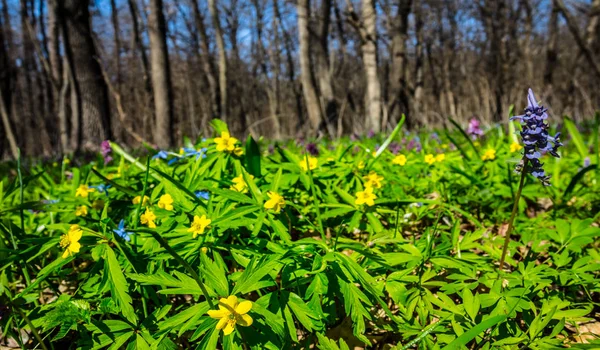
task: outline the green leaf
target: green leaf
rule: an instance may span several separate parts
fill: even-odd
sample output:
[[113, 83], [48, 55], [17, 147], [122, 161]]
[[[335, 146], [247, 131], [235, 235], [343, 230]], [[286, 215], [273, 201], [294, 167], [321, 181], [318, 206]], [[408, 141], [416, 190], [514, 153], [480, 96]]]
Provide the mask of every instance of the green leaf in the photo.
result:
[[565, 116], [564, 121], [565, 126], [569, 133], [572, 141], [576, 147], [581, 157], [584, 158], [588, 156], [588, 151], [582, 136], [578, 130], [575, 124], [570, 118]]
[[261, 159], [260, 150], [258, 145], [251, 135], [248, 135], [246, 143], [246, 152], [245, 156], [246, 166], [247, 171], [256, 178], [261, 178]]
[[507, 319], [507, 315], [497, 315], [489, 318], [483, 321], [466, 332], [444, 347], [442, 350], [452, 350], [457, 349], [467, 344], [473, 339], [480, 334], [499, 323], [504, 321]]
[[137, 317], [132, 305], [132, 299], [129, 294], [128, 291], [129, 286], [114, 252], [111, 247], [106, 245], [105, 258], [106, 262], [105, 267], [105, 272], [109, 277], [109, 284], [113, 299], [124, 315], [130, 322], [137, 324]]

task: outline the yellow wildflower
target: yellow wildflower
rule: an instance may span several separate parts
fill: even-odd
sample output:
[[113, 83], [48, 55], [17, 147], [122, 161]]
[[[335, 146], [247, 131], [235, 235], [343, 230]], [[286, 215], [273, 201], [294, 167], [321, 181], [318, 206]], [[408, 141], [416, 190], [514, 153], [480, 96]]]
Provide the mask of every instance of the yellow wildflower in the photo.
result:
[[173, 200], [170, 194], [165, 194], [161, 196], [159, 201], [158, 203], [158, 207], [165, 210], [172, 211], [173, 209]]
[[229, 335], [234, 331], [236, 324], [246, 327], [252, 325], [253, 321], [252, 317], [247, 314], [252, 309], [252, 303], [249, 301], [245, 301], [239, 302], [236, 296], [230, 296], [227, 298], [221, 298], [219, 301], [219, 310], [209, 310], [208, 315], [214, 319], [220, 319], [216, 326], [216, 329], [223, 330], [224, 335]]
[[356, 197], [355, 204], [360, 205], [365, 204], [369, 206], [373, 206], [375, 204], [374, 201], [377, 198], [373, 191], [372, 187], [368, 187], [363, 190], [365, 191], [360, 191], [356, 193]]
[[148, 226], [150, 228], [155, 228], [157, 227], [154, 221], [157, 219], [156, 215], [148, 208], [147, 207], [145, 213], [141, 215], [140, 220], [141, 223]]
[[366, 166], [365, 165], [364, 161], [360, 161], [358, 165], [358, 169], [362, 169]]
[[75, 214], [77, 216], [87, 216], [88, 212], [88, 210], [87, 206], [84, 205], [76, 207]]
[[206, 254], [208, 250], [207, 247], [202, 247], [201, 250], [202, 253]]
[[264, 207], [267, 209], [271, 209], [276, 213], [280, 213], [281, 209], [285, 207], [285, 201], [283, 197], [277, 193], [275, 192], [269, 191], [267, 194], [269, 198], [269, 199], [266, 203], [265, 201]]
[[519, 143], [515, 142], [513, 142], [510, 146], [510, 152], [513, 153], [519, 151], [523, 148]]
[[427, 164], [431, 165], [436, 162], [436, 157], [431, 154], [427, 154], [424, 159], [424, 160]]
[[367, 175], [364, 178], [366, 181], [364, 185], [368, 188], [371, 187], [380, 188], [382, 187], [381, 182], [383, 180], [383, 176], [379, 176], [379, 175], [372, 171]]
[[214, 141], [216, 143], [216, 147], [217, 151], [225, 152], [224, 151], [230, 152], [235, 151], [236, 146], [235, 145], [238, 141], [235, 137], [231, 137], [228, 131], [223, 131], [220, 137], [215, 138]]
[[245, 153], [244, 152], [243, 148], [239, 147], [235, 147], [234, 151], [232, 152], [237, 156], [241, 156]]
[[[318, 163], [318, 159], [314, 157], [306, 155], [299, 163], [299, 165], [303, 171], [307, 171], [308, 169], [313, 170], [317, 168]], [[308, 162], [308, 168], [307, 165], [307, 160]]]
[[69, 164], [70, 163], [70, 159], [68, 158], [64, 158], [63, 161], [64, 164]]
[[87, 198], [90, 192], [94, 192], [95, 190], [95, 189], [86, 185], [82, 184], [77, 188], [76, 193], [75, 195], [78, 196], [85, 198]]
[[191, 225], [187, 232], [192, 232], [193, 234], [193, 238], [195, 238], [199, 235], [204, 233], [205, 230], [211, 222], [212, 221], [205, 216], [207, 215], [202, 215], [201, 217], [195, 216]]
[[71, 225], [67, 234], [63, 235], [60, 240], [60, 248], [66, 248], [62, 256], [63, 259], [73, 255], [73, 253], [77, 253], [80, 251], [81, 245], [79, 242], [82, 236], [83, 232], [78, 225]]
[[[147, 206], [149, 204], [150, 198], [148, 196], [144, 196], [142, 205], [145, 206]], [[139, 204], [141, 200], [141, 196], [136, 196], [132, 201], [133, 204], [135, 205]]]
[[481, 158], [483, 161], [490, 160], [494, 160], [496, 157], [496, 151], [493, 149], [487, 149], [483, 155], [482, 154]]
[[395, 164], [402, 166], [403, 166], [406, 164], [407, 160], [406, 156], [402, 154], [398, 154], [400, 155], [397, 155], [393, 158], [392, 163]]
[[184, 155], [185, 151], [184, 148], [181, 147], [179, 150], [179, 155]]
[[445, 154], [441, 153], [436, 155], [435, 160], [437, 162], [443, 162], [441, 161], [445, 160]]
[[[232, 179], [233, 185], [230, 186], [230, 189], [241, 193], [246, 193], [248, 192], [248, 188], [247, 183], [246, 183], [242, 174], [240, 174], [240, 175]], [[248, 175], [251, 179], [255, 178], [253, 176], [248, 174]]]

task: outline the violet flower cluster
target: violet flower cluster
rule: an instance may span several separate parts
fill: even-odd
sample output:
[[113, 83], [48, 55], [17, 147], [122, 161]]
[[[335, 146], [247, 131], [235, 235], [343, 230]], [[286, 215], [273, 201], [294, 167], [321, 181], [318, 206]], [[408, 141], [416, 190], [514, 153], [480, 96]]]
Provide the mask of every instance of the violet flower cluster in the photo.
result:
[[560, 157], [556, 150], [563, 145], [560, 141], [560, 132], [553, 137], [548, 134], [548, 125], [544, 121], [548, 118], [547, 109], [537, 103], [533, 91], [529, 88], [528, 95], [528, 105], [525, 110], [525, 114], [510, 118], [510, 120], [518, 120], [522, 122], [523, 127], [520, 133], [524, 146], [524, 157], [515, 169], [518, 172], [525, 170], [540, 180], [546, 186], [550, 185], [550, 176], [545, 174], [543, 167], [543, 163], [539, 160], [543, 154], [548, 153], [555, 157]]
[[113, 159], [110, 154], [112, 153], [112, 149], [109, 141], [108, 140], [104, 140], [101, 144], [101, 153], [103, 157], [104, 161], [104, 165], [108, 164]]
[[471, 136], [473, 140], [477, 140], [476, 139], [484, 134], [483, 130], [480, 128], [480, 124], [479, 120], [474, 117], [469, 121], [468, 127], [466, 133]]

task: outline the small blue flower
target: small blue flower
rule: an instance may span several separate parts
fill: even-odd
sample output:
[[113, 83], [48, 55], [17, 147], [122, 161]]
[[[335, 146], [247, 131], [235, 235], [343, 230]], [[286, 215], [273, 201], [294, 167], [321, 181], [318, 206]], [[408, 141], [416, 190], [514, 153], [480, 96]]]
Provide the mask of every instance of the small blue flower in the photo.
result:
[[107, 194], [107, 190], [112, 187], [110, 186], [112, 185], [99, 184], [101, 185], [89, 186], [90, 188], [94, 188], [100, 193], [102, 193]]
[[113, 229], [113, 232], [126, 241], [130, 242], [130, 235], [133, 233], [125, 231], [125, 222], [122, 218], [120, 221], [117, 229]]
[[159, 152], [155, 154], [152, 158], [154, 160], [158, 159], [162, 159], [166, 160], [168, 157], [168, 152], [164, 151], [165, 150], [160, 150]]
[[194, 192], [197, 198], [200, 198], [205, 200], [209, 200], [210, 196], [210, 193], [207, 191], [202, 190], [198, 190]]
[[197, 150], [193, 148], [184, 148], [184, 152], [185, 152], [184, 156], [186, 157], [190, 157], [195, 156], [197, 161], [200, 157], [205, 158], [206, 158], [206, 154], [205, 153], [207, 149], [206, 148], [202, 148], [198, 150]]

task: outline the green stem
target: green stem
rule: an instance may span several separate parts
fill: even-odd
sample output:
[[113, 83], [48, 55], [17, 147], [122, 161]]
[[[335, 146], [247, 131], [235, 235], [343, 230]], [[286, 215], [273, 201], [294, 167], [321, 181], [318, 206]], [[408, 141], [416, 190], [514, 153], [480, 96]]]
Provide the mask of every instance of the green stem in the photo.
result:
[[526, 175], [526, 169], [528, 161], [524, 157], [524, 163], [523, 167], [521, 171], [521, 175], [518, 189], [514, 199], [513, 209], [508, 223], [508, 227], [505, 235], [505, 239], [499, 265], [499, 267], [501, 270], [504, 264], [508, 247], [510, 240], [510, 235], [512, 230], [515, 217], [518, 209], [518, 205], [521, 195], [524, 184], [524, 182]]
[[319, 203], [315, 189], [314, 180], [313, 181], [312, 171], [310, 168], [309, 160], [308, 156], [305, 156], [305, 160], [307, 168], [308, 175], [309, 175], [311, 191], [313, 196], [313, 200], [315, 207], [317, 220], [319, 227], [320, 232], [322, 241], [326, 242], [324, 229], [323, 226], [320, 214]]
[[30, 328], [34, 336], [38, 341], [43, 350], [48, 350], [48, 349], [42, 339], [36, 328], [31, 321], [27, 316], [20, 308], [16, 307], [12, 307], [17, 310], [17, 311]]
[[[24, 214], [23, 204], [24, 198], [24, 192], [22, 175], [21, 168], [21, 151], [19, 148], [18, 152], [17, 165], [17, 169], [20, 188], [20, 210], [19, 208], [20, 216], [20, 225], [22, 234], [25, 235]], [[27, 285], [31, 284], [31, 280], [27, 268], [26, 262], [23, 257], [23, 264], [22, 269]], [[17, 247], [13, 236], [13, 241], [14, 249], [17, 249]], [[37, 299], [35, 304], [38, 305]]]
[[208, 292], [203, 282], [201, 281], [199, 276], [194, 269], [190, 266], [188, 262], [183, 259], [168, 243], [165, 239], [156, 232], [152, 230], [146, 229], [139, 229], [135, 232], [143, 232], [151, 234], [165, 250], [175, 258], [188, 272], [196, 282], [200, 288], [211, 309], [215, 307], [208, 295]]

